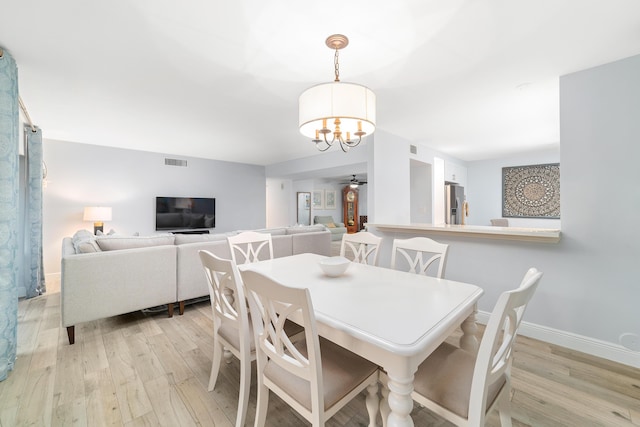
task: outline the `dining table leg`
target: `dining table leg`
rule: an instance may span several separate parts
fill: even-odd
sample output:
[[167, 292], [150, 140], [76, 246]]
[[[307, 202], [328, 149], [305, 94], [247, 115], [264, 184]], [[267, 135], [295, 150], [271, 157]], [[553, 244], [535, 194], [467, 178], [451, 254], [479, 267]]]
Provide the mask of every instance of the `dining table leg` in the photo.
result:
[[413, 389], [414, 374], [402, 378], [396, 377], [389, 373], [388, 378], [387, 387], [389, 391], [387, 400], [389, 411], [389, 415], [386, 424], [387, 427], [414, 427], [413, 420], [410, 415], [413, 408], [413, 400], [411, 396]]
[[472, 313], [465, 319], [461, 325], [461, 328], [463, 333], [460, 339], [460, 348], [477, 355], [479, 345], [476, 334], [478, 330], [476, 320], [477, 304], [475, 304]]

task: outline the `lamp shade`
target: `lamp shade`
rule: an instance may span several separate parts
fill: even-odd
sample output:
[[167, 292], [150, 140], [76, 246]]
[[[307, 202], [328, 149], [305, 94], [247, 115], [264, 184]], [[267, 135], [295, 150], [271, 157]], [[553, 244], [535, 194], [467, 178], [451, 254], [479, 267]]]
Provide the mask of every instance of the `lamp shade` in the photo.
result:
[[299, 98], [299, 130], [305, 136], [313, 139], [316, 135], [316, 130], [323, 128], [323, 120], [339, 118], [341, 123], [340, 128], [343, 133], [349, 132], [354, 136], [358, 130], [358, 122], [361, 122], [361, 130], [370, 136], [375, 130], [376, 122], [376, 98], [374, 92], [366, 87], [355, 83], [331, 82], [313, 86], [303, 92]]
[[112, 218], [112, 207], [84, 207], [83, 221], [110, 221]]

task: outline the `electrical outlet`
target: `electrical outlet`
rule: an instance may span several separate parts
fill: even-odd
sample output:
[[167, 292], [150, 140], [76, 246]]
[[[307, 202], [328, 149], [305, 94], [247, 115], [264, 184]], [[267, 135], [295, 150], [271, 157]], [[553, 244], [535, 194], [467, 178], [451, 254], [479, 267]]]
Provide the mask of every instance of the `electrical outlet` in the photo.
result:
[[640, 336], [636, 334], [632, 333], [624, 333], [620, 335], [619, 340], [620, 344], [629, 349], [633, 351], [640, 351]]

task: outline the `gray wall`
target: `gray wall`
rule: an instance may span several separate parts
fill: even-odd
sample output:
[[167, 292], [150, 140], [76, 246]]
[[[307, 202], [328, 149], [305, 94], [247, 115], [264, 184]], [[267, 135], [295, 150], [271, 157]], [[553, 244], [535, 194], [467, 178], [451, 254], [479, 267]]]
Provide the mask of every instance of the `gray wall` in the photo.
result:
[[[561, 143], [561, 206], [563, 241], [563, 263], [564, 277], [558, 284], [563, 290], [558, 301], [558, 318], [580, 331], [588, 332], [590, 336], [617, 343], [620, 334], [628, 330], [640, 336], [640, 284], [635, 269], [640, 256], [640, 192], [638, 186], [640, 177], [640, 55], [630, 58], [562, 77], [560, 81]], [[563, 309], [569, 305], [576, 316], [567, 316]]]
[[[446, 272], [446, 278], [480, 285], [486, 291], [479, 303], [479, 310], [490, 313], [501, 293], [518, 285], [526, 270], [533, 266], [544, 272], [544, 277], [525, 315], [526, 326], [521, 330], [524, 334], [635, 366], [640, 368], [640, 284], [635, 269], [640, 256], [640, 192], [637, 187], [640, 182], [640, 77], [640, 55], [562, 77], [560, 81], [561, 129], [560, 163], [561, 167], [561, 207], [562, 237], [558, 244], [536, 243], [437, 235], [432, 238], [451, 245]], [[504, 161], [510, 162], [514, 158], [479, 163], [471, 167], [468, 179], [471, 195], [482, 197], [481, 175], [483, 171], [496, 178]], [[392, 238], [409, 235], [387, 233], [380, 253], [381, 265], [388, 265]], [[478, 210], [482, 202], [471, 200], [471, 211]], [[531, 162], [546, 161], [549, 157], [530, 156]], [[621, 339], [624, 334], [631, 334], [627, 340]], [[488, 195], [497, 202], [498, 195]]]
[[[467, 224], [480, 225], [490, 225], [490, 218], [502, 218], [502, 167], [508, 167], [552, 163], [560, 163], [560, 148], [551, 149], [522, 153], [516, 156], [471, 162], [467, 162], [467, 187], [465, 191], [470, 210], [470, 214], [467, 220]], [[512, 218], [508, 218], [510, 226], [521, 227], [550, 228], [561, 229], [561, 219]], [[563, 165], [560, 165], [560, 173], [563, 174]], [[561, 195], [563, 189], [561, 184]]]
[[60, 272], [60, 254], [62, 237], [71, 236], [80, 228], [93, 230], [93, 224], [82, 220], [84, 206], [111, 206], [113, 210], [113, 220], [105, 224], [105, 231], [113, 229], [119, 233], [147, 235], [155, 233], [155, 196], [216, 197], [216, 232], [265, 227], [266, 203], [265, 168], [259, 166], [187, 157], [178, 157], [187, 161], [187, 167], [165, 166], [164, 157], [177, 158], [177, 156], [50, 140], [44, 140], [44, 158], [48, 168], [48, 185], [44, 191], [43, 206], [43, 242], [45, 274]]

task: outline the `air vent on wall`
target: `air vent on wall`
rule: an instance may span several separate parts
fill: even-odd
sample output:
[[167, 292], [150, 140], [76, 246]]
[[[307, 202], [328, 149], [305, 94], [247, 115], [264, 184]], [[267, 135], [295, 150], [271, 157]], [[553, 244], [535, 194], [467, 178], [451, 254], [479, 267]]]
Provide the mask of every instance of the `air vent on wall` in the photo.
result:
[[165, 158], [165, 165], [187, 167], [187, 162], [186, 160], [167, 158]]
[[413, 145], [410, 145], [410, 153], [413, 154], [417, 154], [417, 146]]

